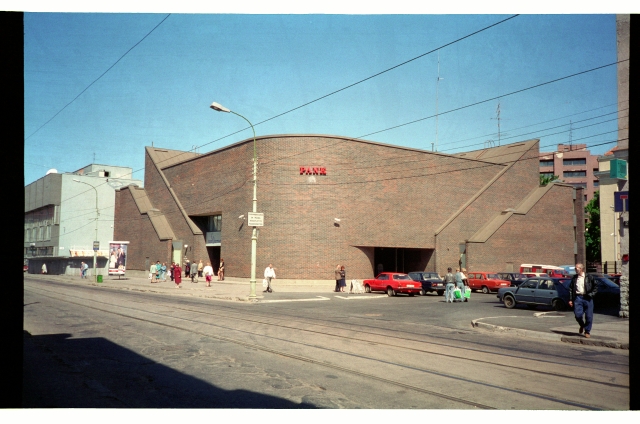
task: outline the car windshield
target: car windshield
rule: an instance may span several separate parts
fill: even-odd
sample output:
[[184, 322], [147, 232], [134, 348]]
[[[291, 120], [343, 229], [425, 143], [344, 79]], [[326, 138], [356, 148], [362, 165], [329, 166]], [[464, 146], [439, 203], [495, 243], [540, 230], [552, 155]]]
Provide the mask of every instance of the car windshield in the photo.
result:
[[614, 288], [618, 288], [619, 286], [614, 283], [610, 280], [606, 278], [598, 278], [597, 280], [602, 284], [609, 287]]
[[441, 279], [441, 277], [436, 273], [427, 273], [423, 274], [423, 279]]
[[487, 274], [487, 278], [490, 279], [503, 279], [497, 275], [499, 274]]
[[513, 278], [516, 280], [518, 280], [522, 281], [526, 279], [528, 277], [523, 274], [513, 274]]
[[410, 280], [410, 277], [407, 275], [398, 274], [394, 274], [393, 277], [394, 280]]

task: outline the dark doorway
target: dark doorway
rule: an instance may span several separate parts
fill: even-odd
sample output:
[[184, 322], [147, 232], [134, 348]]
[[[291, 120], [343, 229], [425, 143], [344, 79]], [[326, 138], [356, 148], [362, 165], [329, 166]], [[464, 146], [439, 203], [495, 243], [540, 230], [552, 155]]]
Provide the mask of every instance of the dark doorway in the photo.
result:
[[207, 246], [207, 251], [209, 259], [208, 259], [211, 263], [212, 268], [213, 268], [215, 273], [217, 274], [220, 262], [221, 251], [221, 247], [219, 246]]
[[374, 276], [381, 272], [401, 272], [406, 273], [414, 271], [425, 271], [433, 253], [433, 249], [394, 248], [386, 247], [376, 247], [374, 251]]

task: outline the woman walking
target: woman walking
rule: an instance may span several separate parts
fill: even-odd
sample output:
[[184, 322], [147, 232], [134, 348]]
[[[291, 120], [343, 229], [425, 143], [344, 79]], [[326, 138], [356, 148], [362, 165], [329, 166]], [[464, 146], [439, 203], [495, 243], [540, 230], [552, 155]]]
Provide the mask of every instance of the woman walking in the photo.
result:
[[218, 281], [220, 281], [224, 280], [224, 261], [221, 257], [220, 261], [218, 273]]
[[181, 276], [182, 270], [178, 263], [177, 262], [174, 268], [174, 281], [176, 285], [176, 288], [180, 288], [181, 281], [182, 275]]
[[175, 262], [172, 262], [172, 263], [169, 270], [170, 279], [173, 283], [174, 279], [174, 274]]
[[339, 283], [340, 288], [340, 292], [345, 292], [346, 284], [346, 277], [345, 268], [343, 264], [340, 268], [340, 278], [341, 276]]
[[205, 277], [206, 283], [206, 287], [210, 287], [210, 285], [214, 272], [210, 262], [207, 262], [207, 264], [203, 269], [203, 273]]
[[334, 292], [339, 292], [340, 290], [341, 270], [341, 266], [339, 263], [336, 267], [335, 271], [334, 271], [336, 283], [335, 287]]
[[151, 279], [151, 283], [156, 283], [156, 264], [152, 264], [150, 267], [149, 271]]
[[166, 276], [167, 270], [166, 263], [163, 262], [160, 269], [160, 279], [164, 282], [166, 282]]

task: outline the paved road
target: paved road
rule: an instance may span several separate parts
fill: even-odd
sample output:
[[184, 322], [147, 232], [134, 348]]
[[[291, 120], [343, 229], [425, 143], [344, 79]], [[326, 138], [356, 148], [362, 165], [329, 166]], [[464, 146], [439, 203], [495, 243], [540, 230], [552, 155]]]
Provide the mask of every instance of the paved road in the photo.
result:
[[[444, 304], [441, 297], [392, 297], [368, 295], [357, 298], [335, 294], [297, 293], [286, 296], [276, 293], [257, 304], [187, 296], [169, 296], [141, 291], [105, 290], [98, 287], [25, 276], [24, 304], [25, 351], [24, 356], [24, 398], [26, 407], [264, 408], [543, 409], [627, 410], [629, 406], [629, 358], [627, 350], [547, 342], [473, 329], [471, 319], [501, 315], [493, 299], [476, 296], [470, 304]], [[515, 309], [508, 314], [532, 315], [532, 311]]]

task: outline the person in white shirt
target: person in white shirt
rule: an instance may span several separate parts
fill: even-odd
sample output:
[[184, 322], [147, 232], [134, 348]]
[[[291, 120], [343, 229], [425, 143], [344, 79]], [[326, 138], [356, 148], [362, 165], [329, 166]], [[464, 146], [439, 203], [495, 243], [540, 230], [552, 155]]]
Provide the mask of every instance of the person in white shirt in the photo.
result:
[[272, 264], [268, 264], [270, 265], [265, 269], [264, 276], [264, 277], [267, 281], [267, 288], [262, 292], [272, 292], [271, 285], [271, 280], [276, 278], [275, 270], [273, 269]]
[[207, 264], [203, 269], [203, 271], [202, 271], [205, 276], [206, 282], [207, 283], [206, 287], [210, 287], [210, 285], [214, 272], [210, 262], [207, 262]]

